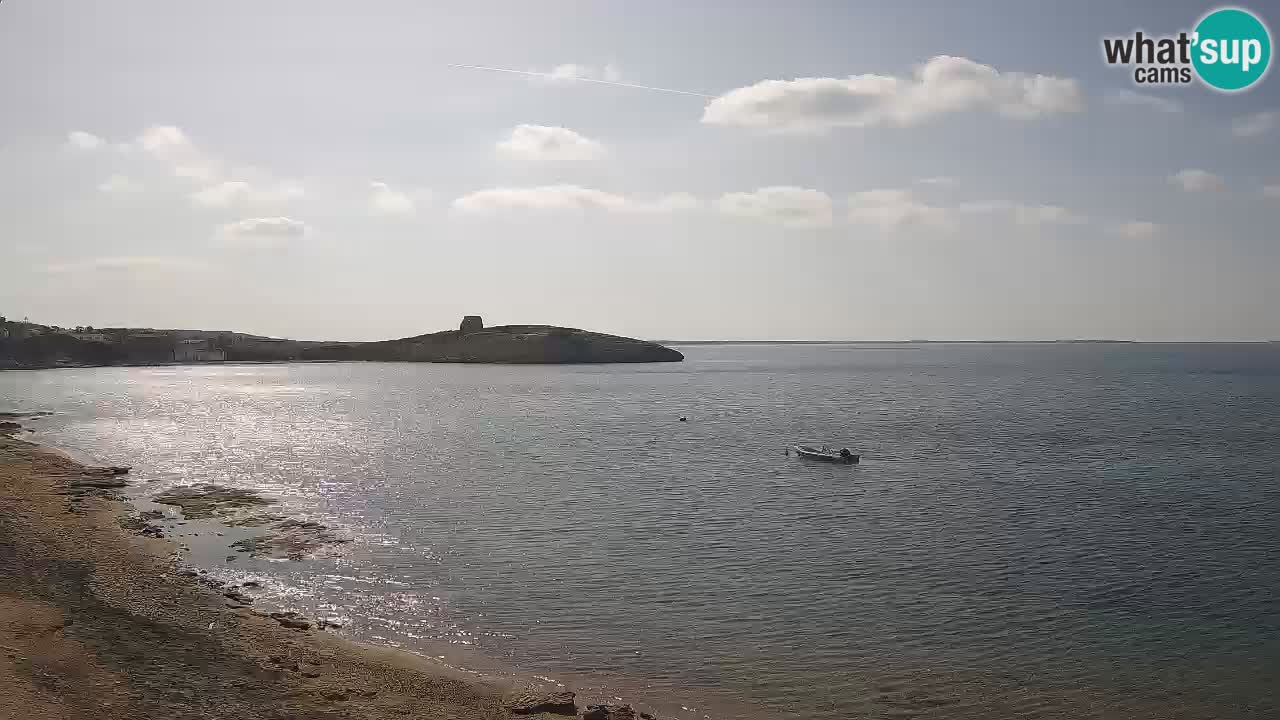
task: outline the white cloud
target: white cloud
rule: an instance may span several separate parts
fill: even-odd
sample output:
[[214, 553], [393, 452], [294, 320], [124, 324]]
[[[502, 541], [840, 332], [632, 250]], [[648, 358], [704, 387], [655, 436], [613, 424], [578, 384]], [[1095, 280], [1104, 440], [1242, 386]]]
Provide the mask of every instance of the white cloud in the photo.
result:
[[99, 185], [98, 188], [101, 192], [109, 194], [129, 194], [141, 192], [143, 189], [142, 185], [128, 177], [120, 174], [115, 174]]
[[487, 213], [518, 210], [543, 211], [574, 211], [595, 210], [629, 213], [669, 213], [692, 209], [698, 206], [697, 199], [686, 193], [667, 194], [651, 201], [647, 201], [574, 185], [554, 185], [550, 186], [496, 188], [478, 191], [455, 199], [452, 204], [454, 209], [469, 213]]
[[1015, 206], [1013, 210], [1015, 221], [1022, 225], [1031, 225], [1078, 224], [1086, 222], [1086, 218], [1076, 214], [1064, 207], [1052, 205], [1037, 205], [1033, 206]]
[[[409, 193], [395, 189], [383, 182], [372, 182], [370, 186], [371, 190], [370, 200], [370, 211], [376, 215], [391, 216], [405, 216], [414, 214], [418, 206], [414, 196]], [[417, 193], [421, 196], [425, 196], [425, 193]]]
[[1166, 113], [1176, 113], [1184, 111], [1182, 104], [1174, 100], [1154, 95], [1146, 94], [1130, 90], [1115, 90], [1106, 94], [1104, 100], [1108, 105], [1132, 107]]
[[67, 146], [76, 150], [85, 150], [85, 151], [98, 149], [104, 145], [104, 140], [96, 135], [82, 131], [74, 131], [68, 134], [67, 142]]
[[218, 183], [202, 189], [191, 194], [191, 201], [198, 206], [210, 208], [220, 208], [280, 205], [301, 197], [305, 194], [304, 188], [298, 183], [287, 181], [262, 186], [245, 181], [237, 180]]
[[45, 272], [59, 274], [63, 273], [108, 271], [119, 272], [142, 271], [166, 271], [171, 272], [203, 269], [207, 267], [205, 263], [191, 259], [159, 256], [121, 256], [119, 257], [104, 257], [50, 264], [42, 268]]
[[149, 127], [141, 133], [135, 142], [136, 146], [154, 158], [170, 166], [175, 176], [207, 183], [214, 181], [220, 174], [218, 160], [197, 147], [184, 131], [174, 126], [158, 125]]
[[753, 192], [726, 193], [720, 199], [718, 205], [720, 212], [727, 215], [757, 220], [789, 227], [804, 228], [826, 227], [832, 225], [832, 200], [826, 193], [816, 190], [791, 186], [773, 186], [758, 189]]
[[611, 63], [607, 64], [602, 67], [572, 63], [568, 63], [555, 66], [549, 71], [544, 73], [546, 77], [553, 80], [592, 79], [604, 80], [610, 82], [617, 82], [621, 80], [621, 73], [617, 66]]
[[1168, 178], [1170, 182], [1180, 187], [1185, 192], [1206, 192], [1222, 190], [1226, 184], [1221, 177], [1200, 169], [1185, 169]]
[[497, 148], [498, 152], [506, 156], [527, 161], [585, 161], [600, 158], [605, 152], [602, 144], [567, 128], [559, 127], [522, 124], [514, 128], [509, 138], [498, 143]]
[[252, 245], [279, 245], [305, 236], [308, 231], [307, 225], [300, 221], [278, 216], [246, 219], [224, 225], [220, 228], [220, 237], [229, 243]]
[[1061, 206], [1048, 204], [1028, 205], [1002, 201], [969, 201], [950, 206], [933, 205], [918, 198], [911, 191], [902, 189], [882, 189], [853, 193], [849, 199], [849, 220], [856, 224], [872, 225], [885, 230], [895, 230], [904, 228], [929, 229], [943, 231], [954, 229], [963, 219], [986, 215], [1002, 222], [1011, 222], [1023, 226], [1034, 226], [1078, 224], [1087, 222], [1087, 218]]
[[1232, 133], [1239, 138], [1255, 138], [1269, 133], [1280, 124], [1280, 112], [1272, 111], [1263, 111], [1237, 118], [1232, 124]]
[[1280, 184], [1271, 184], [1263, 187], [1262, 192], [1264, 196], [1271, 198], [1280, 199]]
[[956, 224], [952, 212], [947, 209], [927, 204], [913, 197], [909, 191], [897, 189], [880, 189], [853, 193], [849, 198], [848, 218], [853, 223], [871, 225], [886, 230], [895, 230], [903, 228], [925, 228], [939, 230], [949, 230]]
[[949, 113], [984, 110], [1021, 120], [1082, 109], [1081, 89], [1075, 79], [1001, 71], [965, 58], [938, 55], [916, 69], [910, 78], [868, 74], [839, 78], [802, 78], [790, 81], [768, 80], [733, 90], [710, 101], [701, 121], [709, 124], [794, 132], [820, 132], [838, 127], [913, 126]]
[[1128, 239], [1140, 239], [1149, 238], [1155, 236], [1161, 227], [1155, 223], [1147, 221], [1129, 221], [1131, 222], [1116, 223], [1107, 227], [1107, 231], [1111, 234]]

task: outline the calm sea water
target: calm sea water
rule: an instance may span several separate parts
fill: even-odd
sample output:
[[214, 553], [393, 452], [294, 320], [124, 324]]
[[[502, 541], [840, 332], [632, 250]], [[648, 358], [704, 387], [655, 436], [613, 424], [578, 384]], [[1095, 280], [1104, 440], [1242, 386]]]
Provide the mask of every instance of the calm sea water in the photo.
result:
[[[681, 717], [1064, 717], [1259, 718], [1280, 716], [1280, 345], [931, 345], [693, 346], [683, 364], [576, 367], [343, 364], [120, 368], [0, 373], [0, 405], [56, 411], [41, 427], [47, 441], [135, 467], [138, 499], [177, 483], [212, 482], [262, 489], [294, 511], [350, 530], [357, 540], [342, 558], [296, 563], [224, 559], [223, 538], [190, 539], [194, 558], [218, 571], [264, 577], [269, 597], [345, 617], [354, 635], [429, 652], [445, 643], [516, 668], [656, 705]], [[817, 465], [782, 454], [797, 440], [853, 447], [867, 459], [858, 467]]]

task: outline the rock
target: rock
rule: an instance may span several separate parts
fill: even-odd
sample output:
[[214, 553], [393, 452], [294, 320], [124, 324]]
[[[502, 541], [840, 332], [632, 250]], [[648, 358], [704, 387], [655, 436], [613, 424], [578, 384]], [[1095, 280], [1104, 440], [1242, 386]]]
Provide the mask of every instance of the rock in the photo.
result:
[[322, 694], [326, 700], [335, 701], [346, 701], [349, 697], [348, 693], [339, 691], [329, 691]]
[[637, 716], [635, 710], [629, 705], [591, 705], [587, 707], [582, 716], [582, 720], [636, 720]]
[[234, 520], [246, 511], [271, 504], [271, 500], [262, 497], [255, 491], [209, 484], [172, 488], [152, 498], [155, 503], [180, 507], [185, 519], [217, 519], [226, 522]]
[[20, 430], [22, 426], [19, 423], [10, 421], [0, 421], [0, 433], [12, 433]]
[[316, 678], [320, 677], [320, 673], [316, 671], [312, 670], [305, 670], [301, 671], [301, 676], [308, 678]]
[[280, 618], [275, 618], [278, 623], [284, 627], [293, 629], [304, 630], [308, 630], [312, 627], [309, 621], [292, 617], [278, 617]]
[[246, 581], [242, 583], [242, 587], [249, 588], [255, 588], [260, 587], [260, 583], [256, 581]]
[[253, 603], [253, 599], [246, 595], [235, 590], [225, 591], [223, 596], [243, 605], [249, 605]]
[[198, 572], [192, 569], [185, 569], [178, 572], [177, 571], [177, 575], [183, 577], [198, 577]]
[[527, 715], [542, 713], [547, 713], [565, 715], [577, 715], [576, 696], [573, 691], [562, 691], [550, 693], [543, 693], [527, 690], [513, 697], [509, 704], [510, 712], [514, 714]]
[[645, 712], [640, 712], [639, 717], [643, 720], [657, 720], [655, 716], [649, 713]]

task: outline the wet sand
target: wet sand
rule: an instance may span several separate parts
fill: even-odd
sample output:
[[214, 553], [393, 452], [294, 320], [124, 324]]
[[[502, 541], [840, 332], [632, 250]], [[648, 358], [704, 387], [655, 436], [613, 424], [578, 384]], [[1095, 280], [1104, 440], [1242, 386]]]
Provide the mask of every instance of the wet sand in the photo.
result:
[[445, 718], [463, 720], [511, 717], [503, 698], [512, 689], [499, 682], [467, 678], [407, 653], [359, 646], [316, 629], [291, 629], [246, 607], [234, 608], [222, 590], [191, 571], [179, 575], [170, 541], [139, 536], [128, 529], [127, 507], [112, 494], [119, 477], [90, 469], [66, 457], [15, 438], [0, 436], [0, 699], [0, 718], [44, 720], [55, 718]]

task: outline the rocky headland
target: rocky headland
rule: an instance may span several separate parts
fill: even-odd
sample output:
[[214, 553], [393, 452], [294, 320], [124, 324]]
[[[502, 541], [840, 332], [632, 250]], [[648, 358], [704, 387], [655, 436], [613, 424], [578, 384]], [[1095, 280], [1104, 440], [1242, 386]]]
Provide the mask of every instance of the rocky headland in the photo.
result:
[[141, 365], [220, 362], [379, 361], [518, 364], [637, 363], [682, 361], [682, 353], [654, 342], [572, 328], [543, 325], [512, 325], [485, 327], [479, 316], [466, 316], [458, 329], [389, 340], [366, 342], [301, 341], [221, 331], [78, 327], [74, 329], [0, 320], [0, 369], [119, 365]]

